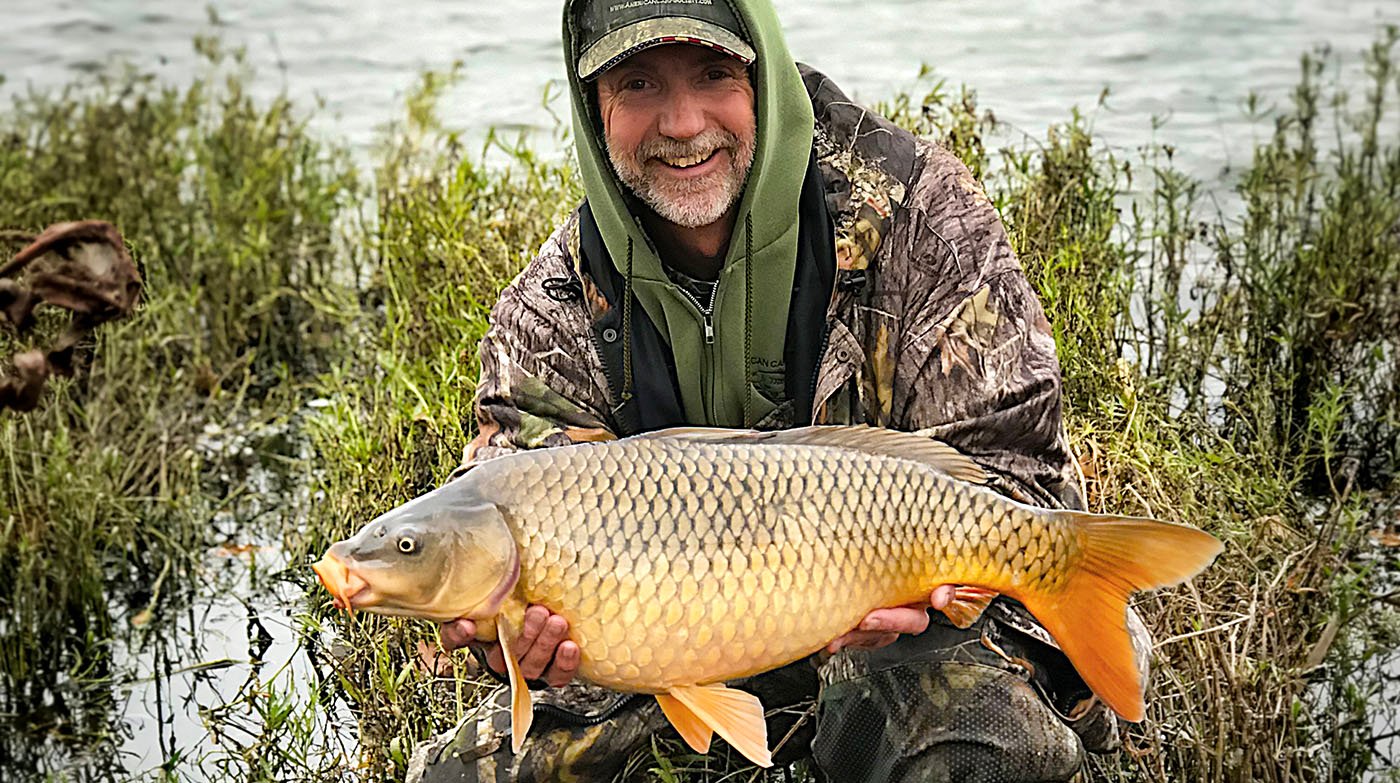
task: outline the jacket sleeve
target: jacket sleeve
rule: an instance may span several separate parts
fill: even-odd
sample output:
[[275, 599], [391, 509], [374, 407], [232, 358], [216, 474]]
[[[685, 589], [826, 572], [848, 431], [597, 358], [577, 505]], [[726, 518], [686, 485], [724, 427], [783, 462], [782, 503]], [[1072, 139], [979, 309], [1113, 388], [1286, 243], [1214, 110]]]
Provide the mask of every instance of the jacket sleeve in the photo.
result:
[[921, 211], [910, 239], [911, 249], [925, 265], [926, 284], [906, 303], [905, 323], [910, 325], [902, 336], [900, 367], [907, 368], [903, 409], [907, 428], [923, 430], [963, 451], [998, 474], [1002, 488], [1014, 497], [1038, 505], [1083, 507], [1081, 476], [1070, 449], [1062, 419], [1062, 383], [1051, 327], [1011, 248], [999, 215], [965, 166], [952, 155], [938, 148], [925, 151], [924, 169], [916, 185], [911, 207]]
[[577, 300], [556, 301], [545, 293], [545, 280], [571, 275], [559, 240], [567, 225], [547, 241], [536, 258], [500, 295], [490, 317], [491, 326], [479, 344], [480, 372], [474, 407], [477, 433], [464, 450], [463, 463], [453, 474], [454, 478], [485, 460], [519, 450], [551, 447], [589, 441], [615, 439], [606, 422], [607, 393], [593, 343], [587, 308]]

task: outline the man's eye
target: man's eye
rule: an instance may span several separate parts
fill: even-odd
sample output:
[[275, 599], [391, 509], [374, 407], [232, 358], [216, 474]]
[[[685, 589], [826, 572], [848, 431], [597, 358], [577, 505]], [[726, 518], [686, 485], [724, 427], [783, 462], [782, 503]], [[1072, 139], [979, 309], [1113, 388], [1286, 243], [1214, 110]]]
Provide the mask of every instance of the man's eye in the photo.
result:
[[629, 80], [624, 84], [624, 89], [636, 91], [645, 89], [647, 86], [647, 82], [642, 79], [638, 78]]

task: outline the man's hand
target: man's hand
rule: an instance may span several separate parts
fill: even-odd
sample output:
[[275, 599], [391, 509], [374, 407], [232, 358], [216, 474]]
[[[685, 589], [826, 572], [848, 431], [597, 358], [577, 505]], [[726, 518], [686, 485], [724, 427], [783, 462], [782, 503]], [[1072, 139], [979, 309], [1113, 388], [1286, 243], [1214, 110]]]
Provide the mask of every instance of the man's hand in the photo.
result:
[[[518, 663], [521, 673], [527, 680], [543, 678], [550, 686], [559, 687], [572, 681], [580, 665], [580, 651], [577, 644], [567, 639], [568, 623], [564, 617], [552, 613], [543, 606], [531, 605], [525, 612], [521, 631], [510, 647], [519, 657]], [[443, 647], [450, 651], [475, 643], [476, 625], [472, 620], [460, 619], [442, 625], [440, 633]], [[489, 667], [504, 675], [506, 668], [500, 644], [494, 642], [483, 643]]]
[[937, 610], [944, 609], [952, 600], [955, 591], [953, 585], [943, 585], [932, 590], [928, 604], [912, 604], [908, 606], [874, 610], [867, 614], [857, 628], [831, 642], [826, 649], [828, 653], [835, 653], [846, 647], [866, 649], [877, 649], [893, 643], [900, 634], [920, 634], [928, 628], [929, 620], [926, 609], [930, 606]]

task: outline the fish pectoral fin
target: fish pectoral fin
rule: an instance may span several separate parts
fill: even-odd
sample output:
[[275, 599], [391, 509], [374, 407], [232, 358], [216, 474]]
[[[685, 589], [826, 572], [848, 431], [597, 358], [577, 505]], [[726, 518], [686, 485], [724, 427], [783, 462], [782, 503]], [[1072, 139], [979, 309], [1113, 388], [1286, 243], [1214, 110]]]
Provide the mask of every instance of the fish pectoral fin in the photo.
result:
[[520, 671], [517, 659], [510, 648], [510, 640], [514, 638], [513, 631], [502, 617], [497, 619], [498, 638], [505, 661], [511, 689], [512, 752], [519, 754], [533, 719], [533, 714], [530, 691], [527, 682]]
[[1000, 594], [996, 591], [967, 585], [955, 585], [953, 599], [942, 611], [957, 628], [965, 629], [971, 626], [983, 613], [994, 599]]
[[708, 753], [713, 733], [712, 729], [692, 711], [676, 698], [668, 694], [656, 694], [655, 697], [666, 717], [689, 746], [698, 753], [703, 754]]
[[[717, 683], [709, 685], [676, 686], [670, 689], [668, 693], [698, 719], [723, 738], [741, 754], [760, 767], [772, 767], [771, 755], [767, 745], [767, 727], [761, 702], [752, 694]], [[666, 705], [662, 701], [663, 711]]]

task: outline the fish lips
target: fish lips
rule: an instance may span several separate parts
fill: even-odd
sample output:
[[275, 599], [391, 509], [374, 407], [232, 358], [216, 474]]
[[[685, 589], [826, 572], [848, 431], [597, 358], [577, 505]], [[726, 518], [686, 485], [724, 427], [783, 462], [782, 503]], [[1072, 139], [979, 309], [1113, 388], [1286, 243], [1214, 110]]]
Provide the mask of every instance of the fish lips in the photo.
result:
[[[343, 561], [328, 552], [323, 558], [312, 566], [320, 581], [333, 596], [335, 608], [353, 611], [356, 597], [364, 597], [370, 585], [361, 576], [351, 571]], [[360, 605], [364, 605], [363, 599]]]

